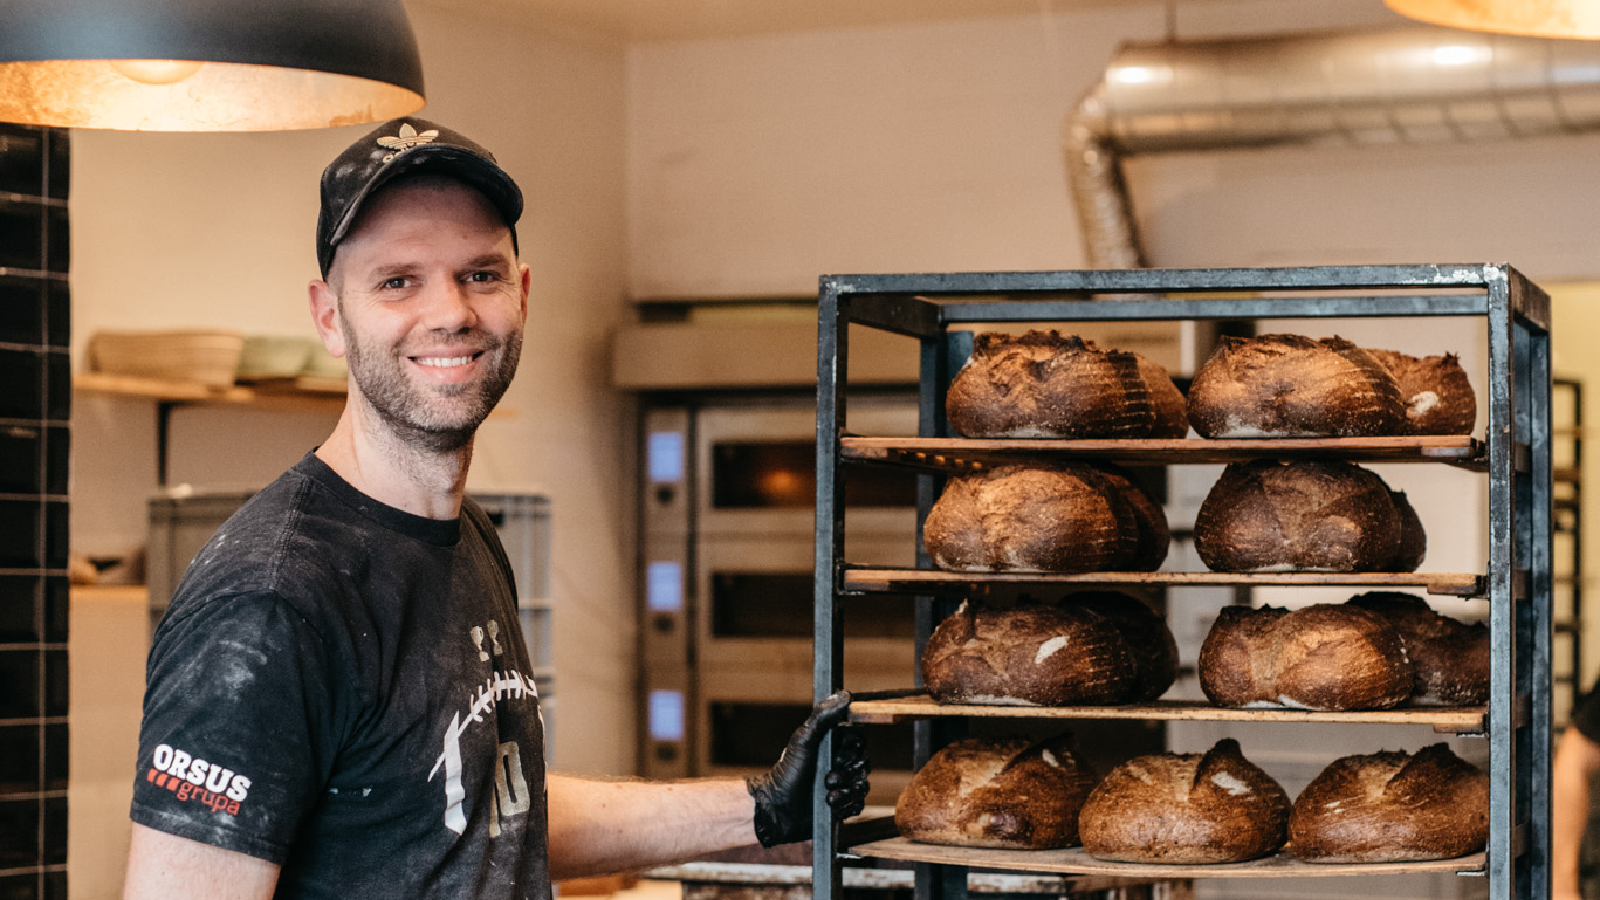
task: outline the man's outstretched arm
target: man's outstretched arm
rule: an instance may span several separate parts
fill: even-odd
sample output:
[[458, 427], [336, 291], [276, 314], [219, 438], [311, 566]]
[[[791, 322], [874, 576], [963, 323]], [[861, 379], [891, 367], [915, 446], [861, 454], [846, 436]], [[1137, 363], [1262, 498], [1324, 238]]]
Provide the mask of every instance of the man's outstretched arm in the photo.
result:
[[[840, 693], [821, 703], [789, 742], [776, 766], [768, 773], [747, 780], [723, 779], [672, 782], [604, 781], [551, 774], [547, 780], [551, 875], [556, 879], [611, 873], [682, 861], [706, 854], [760, 841], [766, 847], [810, 838], [811, 790], [822, 738], [848, 711], [849, 694]], [[858, 814], [865, 802], [868, 769], [858, 733], [842, 732], [828, 778], [829, 802], [837, 818]]]

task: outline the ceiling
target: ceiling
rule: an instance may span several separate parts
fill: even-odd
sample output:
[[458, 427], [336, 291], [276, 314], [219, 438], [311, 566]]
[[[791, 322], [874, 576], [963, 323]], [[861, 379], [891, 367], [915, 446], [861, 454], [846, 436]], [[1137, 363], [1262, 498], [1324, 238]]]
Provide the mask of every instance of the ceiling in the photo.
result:
[[[487, 12], [522, 22], [579, 31], [627, 41], [647, 41], [738, 36], [920, 22], [1045, 13], [1067, 9], [1118, 5], [1119, 0], [412, 0], [433, 7]], [[1161, 0], [1150, 0], [1146, 5], [1158, 7]]]

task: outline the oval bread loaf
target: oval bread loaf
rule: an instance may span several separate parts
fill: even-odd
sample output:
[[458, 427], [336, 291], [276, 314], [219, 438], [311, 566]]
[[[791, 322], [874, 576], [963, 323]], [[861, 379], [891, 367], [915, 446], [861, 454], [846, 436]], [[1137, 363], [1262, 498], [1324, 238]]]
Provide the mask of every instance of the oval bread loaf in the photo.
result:
[[1074, 757], [1068, 735], [1036, 743], [1021, 739], [997, 740], [969, 739], [956, 742], [935, 752], [911, 780], [896, 802], [895, 821], [901, 835], [918, 842], [987, 848], [1027, 850], [1057, 849], [1078, 843], [1078, 812], [1096, 781], [1095, 775]]

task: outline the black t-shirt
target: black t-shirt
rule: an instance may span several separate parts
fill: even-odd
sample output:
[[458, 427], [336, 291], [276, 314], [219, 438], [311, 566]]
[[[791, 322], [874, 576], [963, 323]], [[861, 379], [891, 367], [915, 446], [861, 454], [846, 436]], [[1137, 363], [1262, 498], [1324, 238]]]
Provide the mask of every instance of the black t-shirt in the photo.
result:
[[282, 865], [277, 896], [326, 898], [549, 898], [543, 732], [532, 673], [519, 629], [511, 571], [500, 542], [482, 510], [467, 500], [459, 520], [441, 521], [411, 515], [363, 495], [310, 453], [227, 521], [192, 561], [155, 636], [149, 661], [132, 819], [154, 829], [244, 853]]
[[1591, 741], [1600, 744], [1600, 685], [1596, 685], [1594, 689], [1577, 700], [1573, 707], [1570, 718], [1570, 724]]

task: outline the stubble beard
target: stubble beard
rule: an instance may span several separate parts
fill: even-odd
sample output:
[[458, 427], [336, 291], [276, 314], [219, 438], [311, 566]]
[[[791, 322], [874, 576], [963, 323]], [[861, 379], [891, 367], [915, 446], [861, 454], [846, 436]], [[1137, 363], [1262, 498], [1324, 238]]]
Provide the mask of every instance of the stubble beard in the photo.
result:
[[463, 384], [422, 386], [406, 376], [404, 355], [397, 350], [365, 344], [346, 329], [344, 335], [348, 368], [358, 390], [392, 433], [407, 445], [432, 453], [457, 452], [469, 446], [477, 429], [506, 393], [516, 371], [523, 342], [520, 328], [501, 341], [492, 339], [474, 345], [483, 347], [484, 360], [493, 361], [480, 380]]

